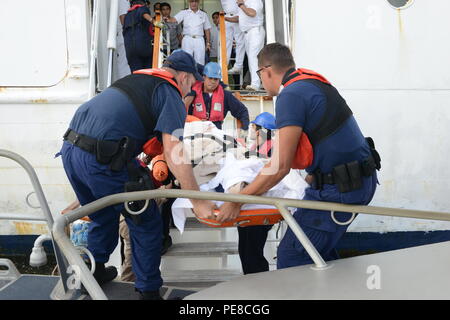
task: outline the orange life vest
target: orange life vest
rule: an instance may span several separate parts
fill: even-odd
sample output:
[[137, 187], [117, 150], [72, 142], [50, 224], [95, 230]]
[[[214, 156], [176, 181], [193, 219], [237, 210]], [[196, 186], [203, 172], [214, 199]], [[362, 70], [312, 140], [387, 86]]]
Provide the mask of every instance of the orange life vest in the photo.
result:
[[225, 95], [223, 87], [219, 84], [215, 90], [212, 95], [211, 102], [211, 107], [208, 115], [205, 102], [203, 96], [203, 82], [197, 81], [192, 88], [195, 92], [196, 96], [191, 106], [192, 111], [192, 115], [193, 115], [202, 120], [205, 120], [215, 122], [224, 120], [224, 99]]
[[167, 81], [171, 84], [179, 91], [180, 95], [182, 95], [182, 91], [174, 79], [173, 75], [169, 72], [166, 70], [158, 68], [153, 68], [149, 69], [142, 69], [134, 71], [133, 74], [144, 74], [153, 76], [161, 78]]
[[[313, 161], [313, 148], [306, 133], [302, 132], [291, 167], [295, 169], [304, 169], [312, 165]], [[295, 82], [307, 79], [315, 79], [327, 84], [331, 84], [326, 78], [319, 74], [311, 70], [299, 68], [287, 76], [287, 77], [282, 84], [286, 87], [290, 85]]]

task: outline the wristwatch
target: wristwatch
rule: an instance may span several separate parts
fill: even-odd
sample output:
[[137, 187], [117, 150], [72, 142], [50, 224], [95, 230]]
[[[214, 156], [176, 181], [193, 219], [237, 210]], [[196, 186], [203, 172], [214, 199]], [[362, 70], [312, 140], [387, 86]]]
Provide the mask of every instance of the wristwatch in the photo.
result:
[[244, 3], [240, 3], [239, 2], [238, 7], [242, 7], [240, 6], [244, 5]]

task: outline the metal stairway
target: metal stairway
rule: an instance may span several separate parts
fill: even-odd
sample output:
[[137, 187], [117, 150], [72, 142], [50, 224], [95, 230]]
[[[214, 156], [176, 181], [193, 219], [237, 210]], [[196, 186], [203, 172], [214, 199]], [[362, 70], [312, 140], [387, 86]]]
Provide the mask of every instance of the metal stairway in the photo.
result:
[[[237, 242], [228, 241], [208, 241], [184, 242], [181, 235], [180, 240], [173, 244], [162, 258], [162, 264], [161, 273], [165, 285], [184, 287], [208, 287], [226, 281], [233, 279], [242, 275], [241, 269], [231, 269], [227, 267], [228, 255], [238, 255], [238, 247]], [[223, 240], [224, 230], [209, 227], [197, 221], [197, 218], [189, 217], [186, 222], [185, 228], [185, 232], [204, 232], [208, 234], [212, 232], [220, 232], [221, 240]], [[171, 261], [183, 259], [180, 264], [183, 264], [187, 257], [198, 261], [193, 263], [199, 266], [192, 270], [183, 268], [175, 269], [170, 268]], [[212, 260], [209, 258], [218, 259], [222, 259], [221, 268], [202, 268], [202, 265], [208, 264], [205, 259]], [[169, 268], [163, 268], [166, 264]]]

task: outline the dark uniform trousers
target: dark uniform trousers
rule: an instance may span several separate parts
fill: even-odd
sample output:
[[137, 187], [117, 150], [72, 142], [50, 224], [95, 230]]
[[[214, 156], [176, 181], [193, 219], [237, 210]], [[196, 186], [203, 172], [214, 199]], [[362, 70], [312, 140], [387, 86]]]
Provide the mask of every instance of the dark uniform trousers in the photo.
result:
[[[325, 261], [337, 259], [340, 258], [335, 248], [347, 229], [349, 225], [338, 225], [332, 220], [330, 211], [323, 211], [299, 208], [294, 214], [295, 219]], [[376, 190], [377, 180], [376, 172], [371, 176], [363, 178], [363, 184], [362, 188], [354, 191], [343, 193], [339, 192], [336, 185], [325, 184], [322, 190], [318, 190], [311, 188], [306, 188], [304, 200], [321, 201], [342, 203], [360, 205], [367, 205], [372, 199]], [[289, 227], [277, 250], [277, 268], [279, 269], [309, 264], [314, 263], [309, 255]], [[335, 218], [340, 222], [344, 222], [351, 218], [351, 213], [335, 212]]]
[[[105, 196], [124, 192], [124, 184], [130, 180], [126, 166], [120, 172], [112, 172], [107, 165], [103, 165], [97, 162], [95, 155], [87, 152], [67, 142], [64, 142], [61, 152], [65, 172], [82, 206]], [[141, 291], [156, 291], [162, 286], [162, 280], [159, 268], [161, 258], [160, 254], [161, 250], [162, 225], [161, 216], [155, 202], [151, 201], [147, 210], [140, 215], [141, 220], [138, 225], [130, 218], [125, 218], [130, 232], [132, 252], [132, 267], [136, 278], [135, 287]], [[123, 203], [102, 209], [89, 216], [92, 221], [89, 226], [88, 235], [88, 248], [92, 253], [96, 262], [106, 263], [117, 245], [119, 236], [119, 217], [124, 208]], [[140, 165], [136, 162], [136, 166]]]
[[259, 226], [237, 227], [239, 238], [239, 242], [238, 246], [239, 254], [244, 275], [245, 274], [255, 273], [269, 271], [269, 264], [264, 255], [264, 247], [267, 239], [268, 233], [274, 225], [257, 225]]

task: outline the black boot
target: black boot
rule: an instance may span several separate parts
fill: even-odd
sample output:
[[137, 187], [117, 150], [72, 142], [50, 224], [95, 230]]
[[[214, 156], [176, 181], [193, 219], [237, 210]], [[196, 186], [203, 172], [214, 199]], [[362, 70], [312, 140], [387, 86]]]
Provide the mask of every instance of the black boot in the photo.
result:
[[117, 277], [118, 273], [116, 268], [114, 266], [110, 266], [106, 268], [105, 267], [104, 263], [97, 263], [96, 261], [96, 266], [94, 274], [94, 277], [100, 285], [102, 285], [113, 280]]
[[163, 300], [163, 299], [160, 295], [160, 294], [159, 290], [153, 291], [141, 291], [137, 289], [135, 289], [139, 294], [139, 300]]

